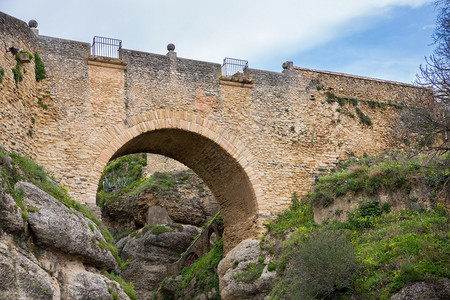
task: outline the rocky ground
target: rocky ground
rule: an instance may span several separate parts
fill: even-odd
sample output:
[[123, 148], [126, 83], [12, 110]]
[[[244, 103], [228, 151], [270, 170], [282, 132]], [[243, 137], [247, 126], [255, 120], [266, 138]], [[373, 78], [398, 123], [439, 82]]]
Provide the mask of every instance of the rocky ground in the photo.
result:
[[120, 268], [113, 254], [100, 245], [107, 244], [98, 227], [80, 213], [66, 206], [31, 183], [23, 182], [18, 182], [15, 188], [23, 191], [27, 214], [20, 208], [6, 189], [7, 185], [4, 178], [0, 175], [0, 299], [28, 299], [32, 300], [45, 299], [113, 299], [132, 299], [126, 294], [118, 283], [101, 273], [101, 269], [116, 273]]

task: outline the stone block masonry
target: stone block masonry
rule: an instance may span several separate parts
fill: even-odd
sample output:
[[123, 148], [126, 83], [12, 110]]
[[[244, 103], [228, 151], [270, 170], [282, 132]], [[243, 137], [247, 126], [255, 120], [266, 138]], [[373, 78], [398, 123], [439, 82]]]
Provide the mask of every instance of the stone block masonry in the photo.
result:
[[[120, 59], [110, 59], [90, 56], [90, 44], [35, 35], [26, 23], [0, 12], [0, 37], [9, 44], [32, 53], [38, 52], [45, 65], [47, 78], [39, 82], [34, 79], [34, 61], [23, 65], [24, 79], [16, 87], [11, 71], [16, 62], [10, 53], [0, 52], [0, 65], [5, 71], [0, 88], [0, 144], [8, 150], [20, 152], [32, 157], [49, 171], [60, 183], [68, 188], [71, 196], [81, 203], [95, 203], [97, 186], [103, 169], [108, 161], [122, 155], [139, 152], [160, 154], [175, 159], [195, 171], [211, 189], [222, 209], [225, 225], [224, 239], [226, 250], [248, 237], [253, 237], [263, 230], [262, 223], [288, 206], [293, 192], [304, 194], [308, 191], [318, 168], [328, 168], [352, 152], [357, 155], [377, 153], [390, 147], [385, 137], [398, 113], [394, 103], [399, 103], [417, 88], [410, 85], [335, 73], [303, 69], [286, 62], [282, 73], [247, 69], [252, 81], [247, 83], [221, 78], [220, 64], [178, 58], [175, 52], [161, 55], [122, 49]], [[355, 98], [366, 101], [358, 101], [358, 110], [371, 119], [371, 126], [361, 124], [356, 107], [348, 103], [326, 100], [331, 92], [336, 97]], [[369, 100], [388, 104], [375, 106], [369, 104]]]

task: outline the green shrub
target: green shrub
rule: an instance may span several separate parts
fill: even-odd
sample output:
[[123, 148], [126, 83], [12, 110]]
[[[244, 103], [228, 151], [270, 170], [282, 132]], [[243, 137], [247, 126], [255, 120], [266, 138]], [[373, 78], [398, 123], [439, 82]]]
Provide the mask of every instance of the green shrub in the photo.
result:
[[268, 271], [271, 272], [276, 270], [276, 263], [272, 262], [268, 264]]
[[314, 220], [311, 206], [304, 201], [300, 202], [296, 193], [294, 191], [292, 198], [292, 203], [289, 209], [277, 214], [277, 218], [275, 221], [269, 222], [265, 224], [271, 234], [275, 236], [285, 235], [287, 231], [302, 225], [312, 226]]
[[4, 69], [0, 67], [0, 83], [2, 83], [4, 74]]
[[46, 76], [45, 67], [43, 62], [38, 53], [39, 52], [35, 52], [34, 54], [35, 64], [35, 78], [38, 82], [42, 80], [47, 77]]
[[369, 228], [375, 226], [377, 223], [378, 219], [377, 217], [381, 215], [382, 209], [379, 205], [379, 203], [377, 199], [371, 200], [367, 200], [361, 199], [357, 208], [349, 214], [348, 222], [355, 228]]
[[319, 191], [314, 194], [312, 198], [314, 204], [318, 206], [327, 207], [333, 203], [334, 203], [334, 198], [330, 193], [322, 191]]
[[358, 100], [354, 98], [350, 98], [349, 101], [349, 103], [353, 105], [353, 106], [357, 106], [358, 104]]
[[372, 126], [372, 122], [369, 116], [365, 115], [357, 106], [355, 110], [360, 119], [360, 123], [368, 126]]
[[308, 238], [303, 235], [294, 235], [283, 249], [283, 254], [281, 258], [282, 263], [286, 264], [286, 268], [282, 273], [282, 280], [276, 283], [271, 295], [274, 299], [333, 299], [340, 294], [353, 288], [353, 283], [358, 274], [359, 266], [354, 246], [351, 243], [344, 232], [327, 230], [314, 231]]

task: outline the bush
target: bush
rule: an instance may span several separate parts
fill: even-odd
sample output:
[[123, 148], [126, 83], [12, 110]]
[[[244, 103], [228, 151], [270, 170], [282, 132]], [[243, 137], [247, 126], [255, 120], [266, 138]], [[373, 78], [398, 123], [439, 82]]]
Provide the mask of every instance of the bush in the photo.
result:
[[46, 78], [46, 74], [44, 65], [42, 60], [37, 52], [34, 53], [35, 65], [35, 78], [38, 82]]
[[375, 200], [367, 200], [361, 199], [358, 208], [350, 213], [348, 221], [353, 227], [358, 228], [369, 228], [375, 226], [377, 223], [377, 217], [380, 216], [383, 210], [379, 205], [378, 200], [374, 199]]
[[296, 245], [293, 247], [284, 247], [283, 257], [287, 258], [286, 267], [282, 280], [278, 282], [272, 292], [272, 296], [276, 299], [331, 299], [337, 295], [353, 288], [353, 283], [358, 273], [359, 266], [354, 247], [342, 231], [334, 230], [323, 230], [314, 232], [306, 240], [302, 240], [301, 235], [294, 237], [295, 240], [290, 242]]

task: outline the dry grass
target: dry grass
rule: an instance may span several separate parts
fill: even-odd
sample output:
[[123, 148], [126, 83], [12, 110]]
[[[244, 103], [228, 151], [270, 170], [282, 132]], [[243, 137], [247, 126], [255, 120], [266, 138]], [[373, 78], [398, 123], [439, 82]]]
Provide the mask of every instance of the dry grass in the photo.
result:
[[369, 178], [372, 178], [373, 177], [385, 175], [385, 171], [383, 169], [379, 168], [375, 168], [375, 169], [370, 170], [367, 175], [368, 175]]

